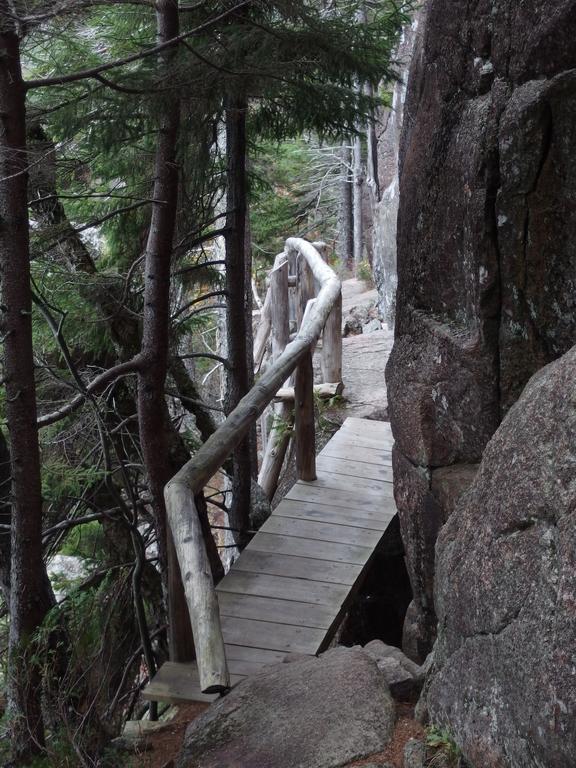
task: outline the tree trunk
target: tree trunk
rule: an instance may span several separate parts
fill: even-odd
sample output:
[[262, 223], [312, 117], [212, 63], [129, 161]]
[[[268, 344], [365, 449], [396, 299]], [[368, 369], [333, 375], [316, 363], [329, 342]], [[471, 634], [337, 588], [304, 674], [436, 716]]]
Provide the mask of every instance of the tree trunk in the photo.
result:
[[[380, 192], [378, 162], [378, 140], [376, 130], [376, 123], [374, 117], [370, 117], [366, 127], [367, 145], [367, 171], [366, 175], [367, 185], [374, 205], [380, 200]], [[370, 97], [374, 97], [374, 89], [371, 83], [366, 85], [366, 92]]]
[[339, 200], [338, 223], [338, 254], [342, 267], [352, 270], [354, 257], [353, 210], [353, 183], [351, 170], [352, 164], [352, 151], [348, 140], [342, 143], [341, 154], [341, 171]]
[[[231, 413], [250, 388], [252, 379], [252, 364], [248, 360], [248, 322], [246, 302], [250, 287], [246, 279], [246, 214], [247, 210], [246, 163], [246, 99], [241, 95], [231, 94], [226, 97], [227, 196], [226, 229], [226, 272], [225, 281], [227, 296], [227, 343], [230, 368], [225, 406], [226, 413]], [[231, 526], [235, 530], [237, 543], [241, 548], [246, 542], [246, 534], [249, 528], [251, 481], [252, 475], [250, 441], [248, 436], [233, 453], [234, 471], [232, 501], [229, 518]]]
[[[11, 526], [11, 477], [9, 448], [3, 432], [0, 430], [0, 524], [4, 526]], [[10, 529], [1, 529], [0, 534], [0, 589], [7, 608], [10, 603], [10, 577], [11, 543]]]
[[31, 654], [30, 640], [55, 602], [42, 557], [42, 495], [32, 334], [27, 177], [25, 90], [22, 79], [18, 33], [12, 26], [12, 6], [2, 2], [0, 28], [0, 179], [0, 268], [2, 284], [2, 331], [4, 338], [4, 373], [6, 389], [6, 416], [10, 446], [12, 485], [9, 669], [8, 689], [13, 755], [17, 763], [24, 764], [40, 751], [44, 741], [41, 705], [41, 673]]
[[361, 138], [358, 134], [354, 139], [353, 150], [353, 243], [354, 265], [356, 269], [363, 258], [363, 225], [362, 208], [364, 181], [364, 174], [362, 152], [362, 142]]
[[[165, 398], [165, 386], [168, 368], [170, 316], [170, 271], [177, 212], [179, 178], [177, 162], [177, 144], [180, 126], [180, 105], [178, 97], [170, 97], [164, 106], [160, 120], [155, 157], [153, 200], [162, 202], [153, 204], [145, 257], [145, 285], [141, 353], [142, 363], [138, 378], [138, 411], [141, 447], [155, 514], [160, 560], [164, 572], [168, 574], [167, 589], [171, 658], [177, 662], [193, 659], [193, 642], [178, 565], [167, 526], [163, 490], [171, 475], [168, 447], [168, 413]], [[179, 16], [177, 3], [173, 0], [161, 0], [157, 5], [158, 41], [163, 42], [177, 36], [179, 29]], [[163, 62], [168, 64], [172, 54], [168, 53]]]

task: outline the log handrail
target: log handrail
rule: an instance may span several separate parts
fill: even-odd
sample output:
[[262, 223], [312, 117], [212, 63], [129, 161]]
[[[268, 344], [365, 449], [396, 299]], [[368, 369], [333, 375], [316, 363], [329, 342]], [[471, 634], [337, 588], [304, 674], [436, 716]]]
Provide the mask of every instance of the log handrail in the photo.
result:
[[340, 280], [313, 244], [299, 238], [290, 238], [285, 242], [288, 256], [298, 254], [305, 260], [319, 286], [319, 291], [314, 301], [310, 301], [298, 333], [278, 358], [265, 372], [216, 431], [166, 485], [164, 490], [168, 520], [174, 541], [193, 629], [201, 688], [205, 693], [220, 692], [230, 687], [230, 680], [226, 660], [217, 599], [195, 502], [195, 498], [240, 443], [256, 420], [273, 399], [292, 373], [303, 363], [305, 370], [302, 374], [308, 382], [311, 353], [334, 307], [338, 305], [341, 294]]

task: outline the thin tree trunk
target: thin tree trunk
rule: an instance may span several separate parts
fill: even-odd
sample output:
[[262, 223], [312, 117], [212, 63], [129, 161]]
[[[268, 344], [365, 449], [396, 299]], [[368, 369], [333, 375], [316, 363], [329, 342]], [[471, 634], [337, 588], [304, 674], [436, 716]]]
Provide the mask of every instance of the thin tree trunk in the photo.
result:
[[[227, 341], [230, 369], [225, 406], [226, 413], [230, 413], [249, 390], [252, 377], [252, 365], [248, 364], [248, 321], [246, 309], [247, 284], [246, 275], [246, 213], [247, 209], [246, 166], [246, 100], [241, 94], [226, 96], [227, 202], [226, 225], [226, 272], [225, 281], [227, 296]], [[231, 526], [235, 530], [237, 542], [241, 548], [246, 542], [246, 534], [249, 528], [249, 518], [252, 471], [250, 456], [250, 440], [248, 436], [233, 453], [234, 471], [232, 501], [229, 518]]]
[[352, 152], [348, 139], [342, 143], [341, 154], [341, 170], [338, 221], [339, 234], [338, 245], [340, 262], [346, 269], [352, 269], [354, 258], [353, 204], [353, 182], [351, 169], [352, 165]]
[[[177, 212], [179, 178], [177, 162], [177, 144], [180, 126], [180, 105], [178, 97], [171, 97], [164, 106], [160, 121], [155, 158], [153, 200], [162, 202], [153, 204], [145, 257], [145, 285], [141, 352], [142, 364], [138, 379], [138, 411], [141, 447], [155, 514], [160, 560], [164, 572], [168, 574], [167, 589], [171, 658], [181, 662], [193, 658], [193, 643], [179, 569], [167, 525], [163, 491], [172, 474], [168, 448], [168, 415], [165, 397], [165, 386], [168, 368], [170, 315], [170, 271]], [[177, 36], [179, 29], [179, 14], [176, 0], [161, 0], [157, 4], [158, 42], [163, 42]], [[168, 64], [172, 54], [168, 54], [163, 61]]]
[[[372, 203], [375, 204], [380, 200], [380, 193], [378, 163], [378, 141], [376, 131], [376, 125], [374, 117], [370, 117], [366, 127], [367, 145], [367, 167], [366, 180], [372, 199]], [[371, 83], [366, 84], [366, 92], [368, 96], [374, 97], [374, 89]]]
[[[3, 432], [0, 430], [0, 524], [4, 526], [10, 526], [12, 513], [11, 504], [11, 480], [10, 457], [9, 449]], [[6, 606], [10, 605], [10, 572], [11, 550], [11, 536], [9, 528], [0, 530], [0, 587]]]
[[[254, 303], [252, 269], [252, 238], [250, 210], [247, 190], [246, 199], [245, 232], [245, 300], [246, 330], [246, 359], [248, 383], [248, 391], [254, 384], [254, 345], [253, 322], [253, 311]], [[251, 478], [256, 481], [258, 470], [257, 435], [255, 423], [249, 435]], [[248, 157], [245, 162], [248, 164]]]
[[364, 174], [362, 152], [362, 143], [361, 138], [358, 134], [354, 139], [353, 150], [353, 242], [354, 264], [356, 269], [363, 258], [363, 223], [362, 210], [364, 179]]
[[12, 7], [2, 1], [0, 28], [0, 188], [0, 268], [2, 284], [2, 331], [4, 339], [4, 373], [6, 389], [6, 414], [10, 447], [12, 483], [9, 668], [8, 688], [13, 757], [17, 763], [24, 764], [40, 751], [44, 742], [40, 671], [30, 652], [30, 640], [55, 602], [42, 557], [42, 496], [32, 335], [29, 238], [27, 199], [27, 177], [25, 92], [21, 72], [18, 30], [12, 28]]

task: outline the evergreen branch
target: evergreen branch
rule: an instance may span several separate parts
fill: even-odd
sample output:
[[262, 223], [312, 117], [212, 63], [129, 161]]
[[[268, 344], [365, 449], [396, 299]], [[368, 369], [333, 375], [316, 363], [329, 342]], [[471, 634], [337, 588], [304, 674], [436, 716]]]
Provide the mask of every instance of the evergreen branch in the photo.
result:
[[165, 395], [170, 397], [192, 405], [200, 406], [205, 409], [222, 413], [224, 413], [224, 409], [216, 406], [210, 405], [203, 401], [188, 397], [178, 392], [169, 390], [165, 390]]
[[179, 269], [173, 273], [176, 276], [180, 276], [197, 270], [204, 269], [225, 264], [225, 260], [220, 259], [218, 260], [207, 261], [185, 267]]
[[199, 359], [204, 358], [213, 360], [223, 365], [226, 369], [230, 370], [231, 368], [229, 361], [225, 358], [224, 358], [214, 353], [201, 352], [203, 353], [189, 353], [176, 356], [181, 360], [192, 359]]
[[15, 14], [10, 14], [10, 17], [22, 24], [37, 24], [58, 17], [101, 6], [120, 5], [133, 5], [144, 6], [153, 8], [155, 4], [154, 0], [80, 0], [67, 5], [63, 4], [55, 7], [50, 10], [40, 14], [24, 16], [19, 16]]
[[177, 310], [174, 314], [171, 319], [175, 320], [185, 312], [191, 307], [201, 302], [214, 297], [219, 296], [224, 296], [228, 293], [222, 289], [207, 293], [188, 302]]
[[[118, 215], [137, 209], [145, 205], [154, 204], [165, 205], [164, 201], [146, 200], [142, 200], [131, 204], [118, 208], [99, 218], [91, 221], [86, 224], [76, 228], [73, 228], [76, 235], [77, 234], [102, 224]], [[67, 240], [69, 236], [68, 232], [65, 237], [57, 239], [45, 248], [49, 251]]]
[[109, 385], [113, 383], [122, 377], [138, 372], [142, 365], [142, 361], [138, 355], [130, 360], [118, 364], [100, 374], [87, 385], [82, 384], [83, 391], [78, 394], [71, 400], [60, 408], [50, 413], [39, 416], [37, 420], [37, 424], [39, 428], [51, 425], [63, 419], [78, 410], [85, 401], [88, 396], [99, 394]]
[[224, 20], [235, 13], [240, 9], [251, 4], [252, 0], [244, 0], [235, 7], [224, 12], [204, 23], [165, 42], [156, 45], [146, 50], [102, 65], [68, 74], [58, 76], [29, 80], [24, 83], [26, 89], [32, 89], [56, 85], [63, 85], [77, 82], [87, 79], [97, 79], [102, 72], [108, 71], [162, 52], [176, 46], [184, 40], [202, 33], [206, 31], [219, 22]]

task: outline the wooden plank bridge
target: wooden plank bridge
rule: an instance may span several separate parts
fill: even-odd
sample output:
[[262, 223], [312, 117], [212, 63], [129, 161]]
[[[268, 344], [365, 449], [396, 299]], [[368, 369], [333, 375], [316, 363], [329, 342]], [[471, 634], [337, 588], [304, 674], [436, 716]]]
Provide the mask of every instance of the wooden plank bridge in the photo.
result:
[[[360, 585], [375, 551], [396, 511], [393, 498], [391, 456], [393, 441], [389, 423], [349, 418], [316, 458], [316, 481], [298, 480], [246, 548], [217, 588], [225, 651], [232, 685], [271, 663], [280, 662], [289, 653], [314, 655], [328, 647]], [[147, 699], [173, 703], [185, 701], [212, 701], [217, 695], [202, 694], [196, 662], [183, 664], [166, 662], [143, 693]]]

